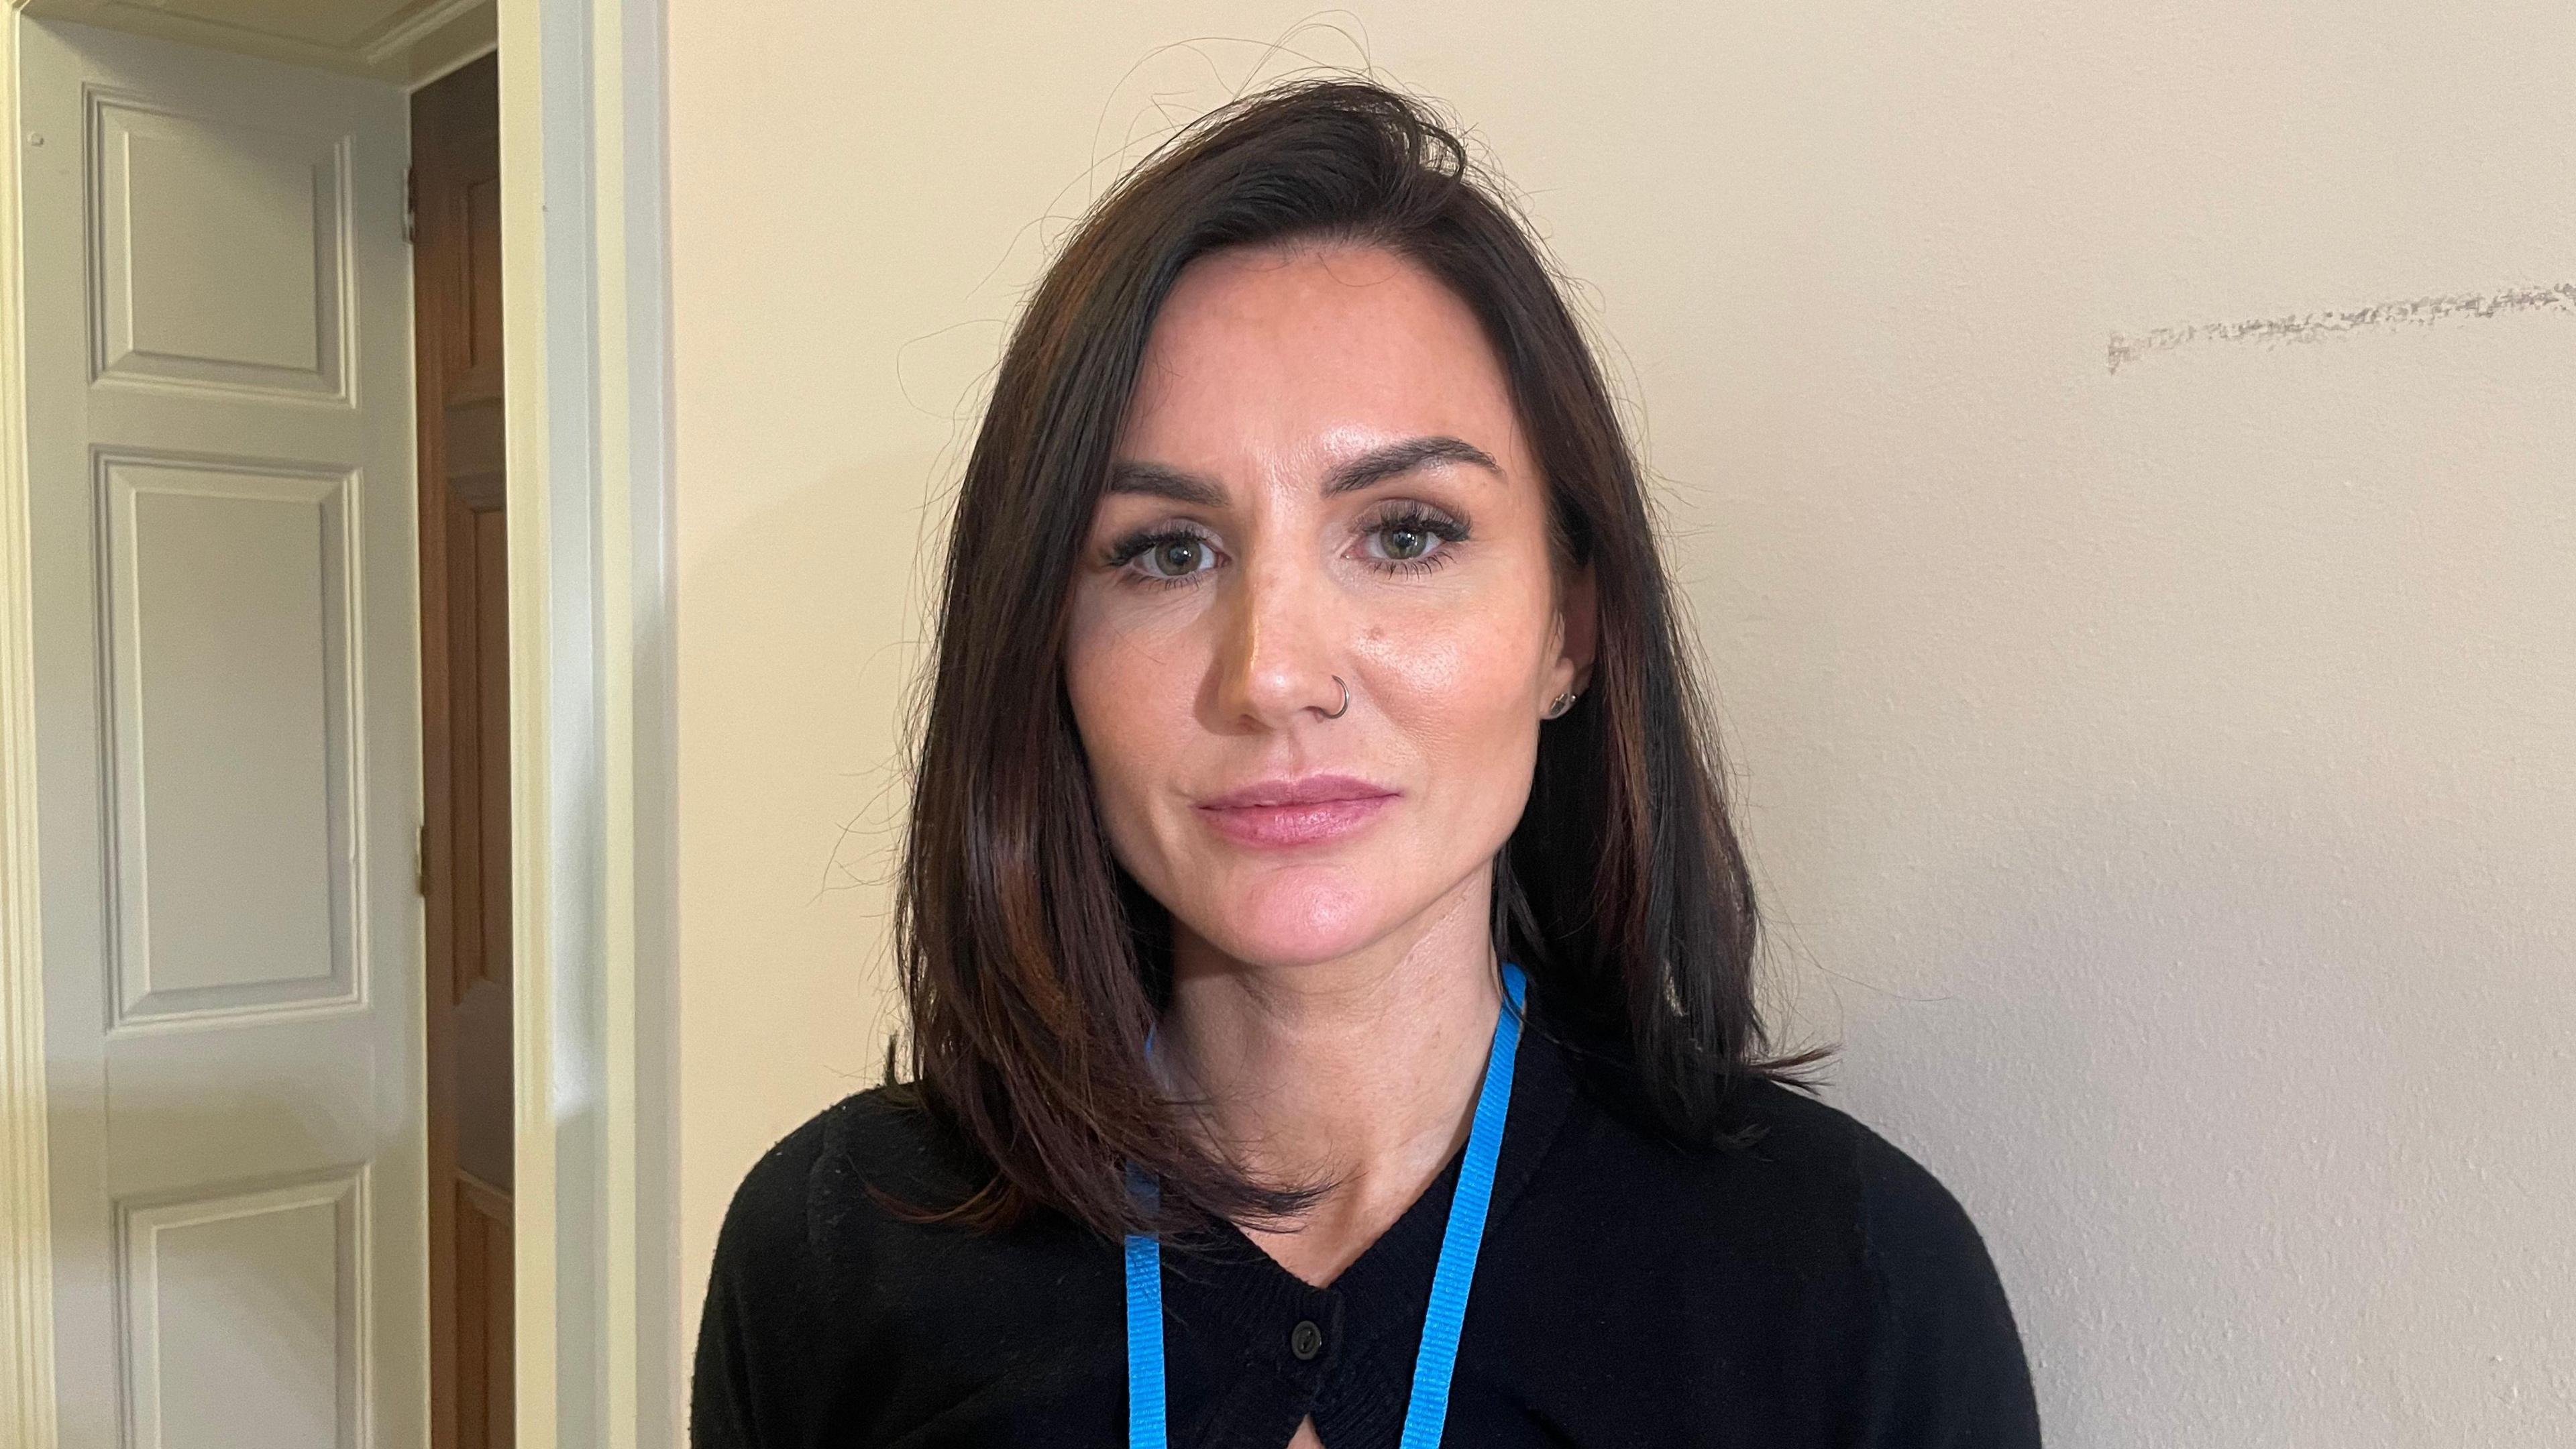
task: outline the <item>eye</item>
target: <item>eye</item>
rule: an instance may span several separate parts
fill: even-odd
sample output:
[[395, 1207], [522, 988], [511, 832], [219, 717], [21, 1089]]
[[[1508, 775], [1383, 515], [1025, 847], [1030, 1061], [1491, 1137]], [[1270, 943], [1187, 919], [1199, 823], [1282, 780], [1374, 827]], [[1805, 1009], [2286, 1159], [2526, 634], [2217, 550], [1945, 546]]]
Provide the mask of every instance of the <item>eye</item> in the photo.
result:
[[1403, 570], [1427, 568], [1446, 561], [1446, 555], [1469, 535], [1464, 524], [1442, 514], [1415, 505], [1379, 519], [1364, 528], [1365, 553], [1371, 561]]
[[1126, 538], [1109, 550], [1103, 562], [1111, 568], [1122, 570], [1134, 582], [1159, 585], [1187, 584], [1194, 575], [1216, 568], [1221, 556], [1213, 539], [1193, 528], [1175, 525], [1145, 530]]
[[1388, 525], [1379, 530], [1376, 536], [1382, 540], [1380, 555], [1393, 560], [1410, 560], [1427, 552], [1435, 545], [1434, 537], [1427, 531], [1408, 523]]
[[1184, 576], [1212, 565], [1214, 554], [1204, 541], [1194, 536], [1181, 535], [1158, 542], [1138, 555], [1144, 564], [1144, 571], [1154, 577], [1168, 578]]

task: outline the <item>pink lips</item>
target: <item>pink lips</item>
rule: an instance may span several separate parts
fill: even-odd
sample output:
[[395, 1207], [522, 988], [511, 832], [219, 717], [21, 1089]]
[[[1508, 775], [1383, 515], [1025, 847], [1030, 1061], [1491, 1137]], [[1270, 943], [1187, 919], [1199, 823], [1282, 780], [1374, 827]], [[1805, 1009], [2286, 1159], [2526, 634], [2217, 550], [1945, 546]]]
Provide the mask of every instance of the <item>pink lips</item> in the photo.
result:
[[1347, 775], [1322, 774], [1293, 779], [1267, 780], [1198, 802], [1198, 810], [1218, 831], [1241, 844], [1259, 847], [1286, 847], [1326, 842], [1357, 832], [1397, 797], [1397, 791]]

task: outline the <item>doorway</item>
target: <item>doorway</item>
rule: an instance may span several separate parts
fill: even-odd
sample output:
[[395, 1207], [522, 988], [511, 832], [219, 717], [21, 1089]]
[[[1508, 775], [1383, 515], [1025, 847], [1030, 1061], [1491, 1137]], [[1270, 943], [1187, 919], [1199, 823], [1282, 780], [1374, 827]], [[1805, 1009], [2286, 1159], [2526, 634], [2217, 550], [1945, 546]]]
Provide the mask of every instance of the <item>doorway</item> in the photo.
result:
[[[687, 1343], [675, 1258], [670, 1056], [674, 862], [670, 415], [661, 108], [662, 0], [16, 1], [0, 8], [0, 104], [20, 144], [0, 149], [0, 1372], [0, 1443], [32, 1449], [142, 1442], [426, 1446], [437, 1357], [445, 1443], [677, 1444]], [[462, 183], [464, 264], [496, 254], [513, 308], [470, 282], [435, 378], [414, 372], [411, 91], [498, 47], [499, 190]], [[427, 728], [447, 729], [439, 926], [451, 938], [431, 981]], [[446, 1002], [443, 1148], [431, 1181], [431, 1002]], [[430, 1209], [444, 1199], [445, 1307], [451, 1351], [433, 1355]], [[430, 555], [416, 527], [425, 477], [460, 509]], [[436, 641], [420, 612], [433, 559], [446, 592]], [[423, 437], [421, 392], [435, 388], [439, 429]], [[505, 479], [509, 528], [483, 504]]]
[[486, 55], [410, 95], [415, 373], [418, 388], [426, 1080], [432, 1449], [505, 1449], [513, 1443], [510, 745], [505, 400], [503, 384], [497, 57]]
[[[65, 4], [9, 9], [22, 247], [25, 506], [42, 933], [51, 1429], [0, 1423], [0, 1441], [63, 1444], [253, 1442], [285, 1446], [431, 1443], [423, 1410], [438, 1394], [438, 1445], [507, 1445], [511, 1424], [508, 746], [506, 578], [485, 551], [417, 527], [416, 479], [499, 488], [498, 147], [491, 8], [373, 0], [327, 12], [209, 4], [178, 12]], [[454, 819], [423, 832], [424, 705], [458, 680], [480, 722], [464, 746], [465, 824], [505, 842], [462, 907], [425, 850]], [[481, 186], [462, 229], [433, 217], [436, 253], [493, 286], [438, 286], [423, 354], [466, 361], [419, 378], [437, 413], [417, 414], [410, 166], [414, 110], [459, 111], [480, 125], [439, 124], [435, 184]], [[462, 652], [421, 617], [423, 542], [468, 581]], [[424, 893], [478, 923], [460, 974], [428, 954]], [[412, 59], [451, 68], [479, 25], [481, 62], [407, 96]], [[440, 1245], [459, 1255], [476, 1291], [427, 1297]], [[429, 1223], [460, 1200], [481, 1214], [433, 1239]], [[80, 23], [131, 14], [147, 34]]]

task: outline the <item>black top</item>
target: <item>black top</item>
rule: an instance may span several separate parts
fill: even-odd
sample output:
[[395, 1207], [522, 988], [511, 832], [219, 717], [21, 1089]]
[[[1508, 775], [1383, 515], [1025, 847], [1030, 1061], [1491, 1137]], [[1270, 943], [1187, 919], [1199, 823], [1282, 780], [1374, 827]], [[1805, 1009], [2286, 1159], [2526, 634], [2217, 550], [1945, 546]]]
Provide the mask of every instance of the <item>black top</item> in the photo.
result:
[[[1733, 1108], [1763, 1135], [1746, 1148], [1675, 1148], [1603, 1107], [1535, 1015], [1521, 1048], [1497, 1177], [1462, 1334], [1444, 1442], [1476, 1446], [2037, 1446], [2040, 1431], [2024, 1357], [2004, 1294], [1979, 1235], [1953, 1197], [1923, 1167], [1845, 1114], [1783, 1086], [1745, 1085]], [[1123, 1261], [1119, 1243], [1052, 1213], [1000, 1234], [901, 1222], [864, 1185], [913, 1203], [947, 1204], [977, 1183], [973, 1157], [899, 1088], [877, 1088], [832, 1106], [766, 1153], [739, 1187], [720, 1232], [695, 1360], [691, 1435], [697, 1448], [1119, 1445], [1127, 1436]], [[1416, 1203], [1327, 1288], [1305, 1285], [1229, 1225], [1212, 1248], [1163, 1252], [1171, 1445], [1274, 1449], [1310, 1414], [1326, 1449], [1393, 1449], [1399, 1437], [1438, 1248], [1460, 1168], [1455, 1157]]]

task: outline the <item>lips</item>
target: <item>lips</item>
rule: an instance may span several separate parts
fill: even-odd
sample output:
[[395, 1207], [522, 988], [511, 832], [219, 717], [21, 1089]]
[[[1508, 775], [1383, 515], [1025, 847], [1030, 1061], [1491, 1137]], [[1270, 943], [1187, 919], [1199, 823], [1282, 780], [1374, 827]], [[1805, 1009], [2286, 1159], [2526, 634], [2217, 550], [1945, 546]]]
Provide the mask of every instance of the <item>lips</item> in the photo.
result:
[[1364, 828], [1398, 798], [1398, 792], [1358, 777], [1328, 774], [1258, 782], [1199, 802], [1196, 808], [1217, 832], [1242, 845], [1276, 848], [1316, 844], [1341, 839]]

